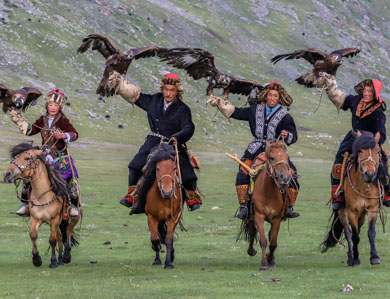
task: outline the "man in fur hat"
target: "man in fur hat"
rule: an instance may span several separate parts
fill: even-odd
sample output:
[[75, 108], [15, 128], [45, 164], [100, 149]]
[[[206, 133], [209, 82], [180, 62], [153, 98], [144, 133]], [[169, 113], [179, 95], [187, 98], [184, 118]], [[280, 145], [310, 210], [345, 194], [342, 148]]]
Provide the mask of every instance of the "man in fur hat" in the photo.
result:
[[[121, 199], [120, 203], [127, 207], [132, 207], [136, 199], [136, 185], [142, 175], [142, 170], [147, 161], [147, 157], [155, 147], [159, 145], [162, 140], [165, 141], [171, 140], [177, 143], [178, 147], [181, 172], [183, 185], [187, 192], [185, 192], [188, 206], [191, 211], [198, 209], [203, 204], [197, 189], [197, 177], [190, 162], [187, 152], [186, 142], [190, 140], [194, 133], [195, 127], [192, 121], [191, 110], [183, 101], [182, 97], [183, 93], [183, 89], [178, 75], [170, 73], [165, 75], [160, 82], [160, 86], [161, 92], [152, 95], [141, 93], [140, 88], [130, 83], [122, 76], [114, 72], [109, 79], [109, 83], [126, 101], [139, 107], [147, 112], [148, 121], [151, 131], [148, 135], [145, 142], [142, 146], [129, 165], [129, 186], [127, 194]], [[131, 213], [138, 213], [136, 209]]]
[[[62, 111], [66, 98], [64, 94], [58, 90], [52, 90], [46, 95], [45, 100], [46, 114], [38, 118], [34, 123], [30, 123], [25, 119], [20, 110], [12, 109], [9, 114], [11, 119], [18, 127], [22, 134], [30, 136], [40, 133], [42, 140], [42, 149], [47, 161], [53, 164], [61, 173], [64, 179], [68, 184], [68, 189], [71, 201], [68, 213], [69, 217], [76, 217], [80, 216], [80, 212], [77, 207], [79, 202], [77, 187], [72, 180], [74, 175], [78, 179], [78, 173], [73, 160], [68, 153], [67, 147], [69, 142], [72, 142], [78, 139], [78, 133], [69, 120]], [[23, 202], [16, 214], [20, 216], [28, 216], [29, 212], [27, 203], [28, 195], [29, 183], [24, 183], [22, 189], [22, 198]]]
[[377, 79], [368, 79], [361, 82], [355, 86], [356, 95], [347, 95], [337, 88], [337, 83], [335, 77], [322, 72], [318, 82], [320, 87], [326, 88], [328, 96], [338, 110], [341, 109], [345, 111], [350, 110], [352, 113], [352, 128], [344, 138], [340, 145], [336, 155], [331, 174], [331, 191], [332, 209], [337, 210], [345, 206], [345, 201], [342, 193], [335, 195], [340, 182], [343, 157], [346, 152], [352, 153], [352, 145], [355, 138], [353, 132], [359, 130], [369, 131], [375, 135], [379, 131], [380, 137], [379, 144], [382, 149], [382, 156], [381, 168], [385, 171], [387, 180], [383, 182], [386, 193], [384, 199], [384, 205], [390, 208], [390, 195], [389, 176], [387, 166], [387, 155], [382, 146], [386, 138], [386, 127], [385, 129], [386, 118], [385, 114], [386, 106], [380, 95], [382, 88], [382, 83]]
[[[227, 100], [221, 97], [211, 96], [208, 101], [212, 106], [217, 106], [222, 113], [228, 118], [232, 118], [249, 122], [251, 132], [255, 139], [249, 145], [241, 159], [246, 165], [251, 166], [257, 156], [265, 151], [266, 141], [273, 142], [280, 136], [284, 139], [286, 145], [291, 145], [297, 141], [297, 132], [295, 123], [292, 117], [282, 106], [291, 106], [292, 99], [278, 82], [270, 82], [259, 94], [260, 103], [251, 104], [249, 108], [238, 108], [234, 106]], [[250, 178], [248, 171], [240, 165], [236, 180], [236, 188], [240, 209], [237, 217], [244, 220], [247, 216], [247, 209], [246, 204], [248, 197], [248, 189]], [[290, 192], [291, 194], [289, 208], [287, 215], [288, 218], [295, 218], [300, 214], [292, 210], [297, 197], [299, 188], [297, 177], [296, 167], [289, 159], [289, 164], [294, 172], [294, 178], [290, 185]]]

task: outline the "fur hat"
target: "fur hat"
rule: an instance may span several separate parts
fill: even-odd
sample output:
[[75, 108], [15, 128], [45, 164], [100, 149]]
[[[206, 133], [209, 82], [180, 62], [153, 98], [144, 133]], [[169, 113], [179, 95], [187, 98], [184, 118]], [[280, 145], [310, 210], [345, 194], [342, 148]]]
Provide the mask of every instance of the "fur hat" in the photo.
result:
[[282, 106], [286, 106], [288, 107], [292, 104], [293, 100], [288, 94], [285, 90], [277, 81], [274, 81], [269, 83], [265, 86], [263, 90], [261, 90], [257, 96], [261, 104], [262, 103], [266, 102], [266, 96], [269, 90], [277, 90], [279, 93], [280, 98], [280, 102], [279, 102]]
[[60, 109], [62, 109], [67, 98], [66, 98], [64, 94], [57, 89], [49, 91], [45, 98], [46, 105], [53, 102], [53, 103], [57, 103], [60, 107]]
[[167, 73], [162, 79], [160, 83], [160, 87], [161, 91], [162, 92], [164, 85], [174, 85], [177, 89], [180, 100], [183, 100], [182, 96], [184, 92], [183, 89], [181, 82], [180, 84], [180, 79], [178, 75], [171, 73]]

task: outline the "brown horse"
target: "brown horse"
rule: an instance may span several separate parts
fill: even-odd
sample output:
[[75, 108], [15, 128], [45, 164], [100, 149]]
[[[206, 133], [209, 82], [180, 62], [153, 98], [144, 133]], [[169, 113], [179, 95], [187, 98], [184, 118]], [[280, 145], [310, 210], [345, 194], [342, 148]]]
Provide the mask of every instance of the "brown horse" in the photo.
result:
[[153, 265], [161, 265], [160, 253], [161, 245], [165, 243], [167, 249], [165, 263], [165, 269], [173, 269], [174, 254], [173, 239], [175, 229], [181, 218], [183, 206], [182, 196], [179, 179], [177, 171], [177, 163], [174, 147], [163, 142], [151, 155], [146, 168], [144, 181], [138, 193], [138, 204], [146, 199], [145, 208], [145, 213], [147, 214], [149, 230], [150, 230], [152, 247], [156, 254]]
[[[34, 147], [28, 143], [22, 143], [11, 148], [11, 161], [9, 165], [3, 173], [4, 182], [11, 183], [15, 183], [19, 180], [26, 182], [30, 182], [31, 186], [28, 203], [30, 216], [30, 236], [33, 246], [32, 253], [33, 257], [32, 259], [33, 263], [37, 268], [43, 264], [37, 248], [38, 229], [42, 223], [50, 224], [51, 230], [49, 241], [51, 248], [51, 261], [50, 268], [55, 268], [59, 265], [70, 262], [71, 258], [70, 252], [72, 243], [77, 243], [72, 236], [73, 229], [79, 220], [78, 218], [73, 218], [69, 221], [62, 221], [63, 205], [68, 195], [66, 183], [54, 166], [45, 162], [45, 159], [39, 147]], [[57, 261], [56, 254], [56, 245], [58, 244], [59, 255]], [[63, 238], [65, 245], [65, 252], [63, 255]]]
[[347, 168], [347, 177], [344, 182], [343, 186], [345, 197], [345, 208], [338, 210], [338, 213], [334, 213], [332, 225], [325, 240], [322, 244], [322, 252], [325, 252], [336, 245], [343, 231], [344, 231], [348, 246], [348, 266], [360, 266], [358, 246], [360, 239], [360, 230], [365, 221], [366, 215], [368, 216], [368, 236], [371, 248], [370, 257], [370, 261], [372, 265], [380, 264], [380, 259], [377, 253], [375, 242], [376, 233], [375, 226], [377, 218], [378, 208], [383, 192], [383, 186], [381, 182], [384, 176], [382, 168], [380, 167], [381, 159], [381, 149], [378, 143], [380, 136], [379, 132], [374, 136], [371, 132], [358, 131], [352, 149], [352, 161]]
[[[257, 177], [254, 183], [252, 198], [254, 213], [254, 220], [257, 227], [257, 231], [253, 221], [250, 219], [247, 227], [250, 244], [248, 250], [248, 254], [252, 256], [256, 255], [256, 250], [252, 247], [258, 231], [260, 235], [260, 245], [262, 252], [262, 260], [260, 270], [265, 270], [276, 265], [274, 253], [277, 246], [277, 239], [281, 221], [285, 219], [286, 214], [289, 202], [289, 184], [292, 178], [292, 172], [289, 165], [288, 156], [283, 141], [279, 141], [272, 143], [266, 142], [266, 166]], [[268, 236], [269, 240], [269, 254], [266, 254], [267, 240], [264, 225], [265, 221], [269, 222], [271, 226]]]

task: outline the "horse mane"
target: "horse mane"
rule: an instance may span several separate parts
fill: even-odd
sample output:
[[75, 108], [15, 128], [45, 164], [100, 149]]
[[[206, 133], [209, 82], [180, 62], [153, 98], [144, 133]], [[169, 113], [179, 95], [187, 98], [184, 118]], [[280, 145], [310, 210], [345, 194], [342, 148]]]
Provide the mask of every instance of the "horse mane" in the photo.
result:
[[[63, 178], [61, 173], [54, 167], [54, 165], [46, 161], [45, 156], [41, 154], [36, 157], [41, 161], [42, 161], [46, 168], [53, 192], [57, 195], [64, 196], [68, 197], [67, 183]], [[29, 150], [38, 150], [41, 148], [38, 146], [33, 146], [31, 141], [31, 143], [21, 143], [11, 148], [10, 153], [12, 160], [19, 154]]]
[[275, 148], [284, 148], [284, 143], [276, 141], [276, 142], [271, 143], [267, 146], [266, 147], [266, 156], [269, 157], [270, 151]]
[[376, 146], [376, 142], [373, 133], [366, 131], [361, 131], [361, 136], [356, 138], [353, 143], [352, 148], [352, 154], [351, 156], [353, 160], [353, 162], [356, 168], [358, 165], [358, 154], [360, 150], [365, 149], [373, 148]]
[[175, 152], [172, 146], [166, 143], [162, 143], [149, 155], [148, 160], [143, 172], [143, 183], [137, 191], [137, 201], [141, 200], [145, 200], [147, 192], [153, 184], [156, 177], [156, 164], [161, 161], [168, 160], [174, 160], [175, 156]]

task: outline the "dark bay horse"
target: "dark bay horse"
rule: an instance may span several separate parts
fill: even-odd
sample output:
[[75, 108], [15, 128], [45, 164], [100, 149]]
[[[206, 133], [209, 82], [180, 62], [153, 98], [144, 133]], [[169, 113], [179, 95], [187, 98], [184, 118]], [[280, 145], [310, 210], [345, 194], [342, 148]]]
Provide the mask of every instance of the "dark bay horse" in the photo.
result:
[[174, 252], [173, 241], [175, 229], [181, 218], [183, 207], [183, 199], [181, 187], [179, 181], [179, 175], [177, 172], [177, 155], [172, 145], [162, 143], [150, 156], [145, 172], [144, 182], [140, 188], [137, 201], [141, 202], [146, 199], [145, 208], [145, 213], [147, 214], [148, 224], [151, 235], [152, 248], [156, 253], [155, 259], [153, 265], [161, 265], [160, 253], [161, 247], [161, 243], [165, 243], [167, 249], [165, 263], [165, 269], [173, 269]]
[[[266, 142], [266, 165], [264, 171], [263, 169], [254, 182], [254, 187], [252, 197], [254, 212], [254, 218], [257, 228], [254, 225], [253, 221], [248, 223], [248, 229], [250, 245], [248, 249], [248, 254], [252, 256], [256, 254], [256, 250], [252, 247], [258, 230], [260, 237], [260, 245], [262, 252], [262, 258], [260, 270], [265, 270], [276, 265], [274, 253], [277, 246], [277, 239], [281, 221], [285, 219], [289, 202], [289, 184], [292, 178], [292, 172], [289, 166], [288, 155], [285, 149], [284, 141], [278, 141], [274, 143]], [[268, 236], [269, 242], [269, 253], [266, 255], [267, 239], [264, 226], [265, 220], [271, 224]]]
[[360, 239], [360, 230], [365, 221], [366, 215], [368, 216], [368, 236], [371, 248], [370, 257], [370, 261], [372, 265], [380, 264], [380, 259], [377, 253], [375, 242], [376, 233], [375, 228], [378, 210], [378, 206], [381, 202], [381, 198], [384, 192], [381, 182], [383, 174], [380, 166], [381, 160], [381, 149], [378, 143], [380, 136], [379, 132], [374, 136], [371, 132], [358, 131], [352, 149], [352, 161], [347, 168], [347, 177], [344, 181], [343, 187], [345, 196], [345, 208], [338, 210], [338, 213], [334, 213], [332, 224], [326, 238], [322, 244], [322, 252], [325, 252], [336, 245], [343, 231], [344, 231], [348, 246], [348, 266], [360, 266], [358, 246]]
[[[72, 243], [77, 243], [72, 236], [73, 229], [79, 220], [78, 218], [72, 218], [68, 221], [62, 220], [63, 210], [63, 205], [68, 195], [66, 183], [59, 172], [50, 164], [46, 162], [39, 147], [34, 147], [29, 143], [21, 143], [11, 149], [11, 161], [9, 165], [3, 173], [4, 181], [8, 183], [15, 183], [19, 180], [26, 182], [30, 182], [31, 186], [28, 203], [30, 216], [30, 236], [33, 246], [32, 252], [33, 258], [32, 257], [33, 264], [37, 267], [42, 266], [42, 260], [37, 247], [38, 229], [42, 223], [50, 224], [51, 230], [49, 241], [52, 251], [50, 268], [55, 268], [59, 265], [70, 262], [71, 258], [70, 252]], [[56, 247], [57, 243], [59, 253], [57, 261], [56, 254]], [[65, 252], [63, 255], [63, 242], [65, 245]]]

